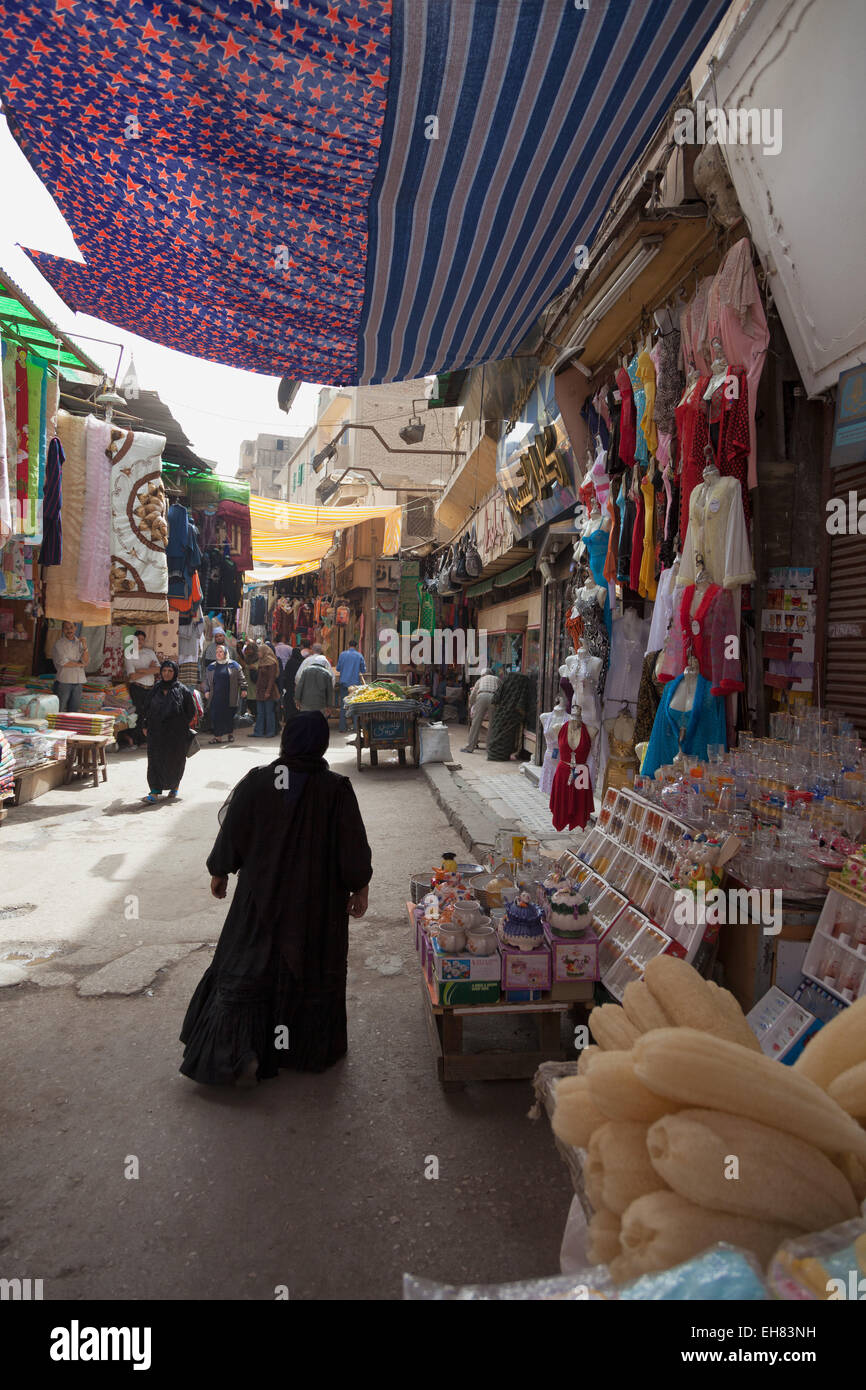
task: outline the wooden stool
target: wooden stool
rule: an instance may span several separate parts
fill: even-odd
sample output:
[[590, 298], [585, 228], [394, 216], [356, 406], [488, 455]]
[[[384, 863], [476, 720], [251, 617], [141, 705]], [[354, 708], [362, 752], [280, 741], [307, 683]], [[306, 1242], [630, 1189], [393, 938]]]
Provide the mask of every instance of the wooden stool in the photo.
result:
[[68, 735], [64, 782], [69, 783], [76, 776], [92, 776], [94, 786], [99, 787], [100, 773], [103, 782], [107, 782], [106, 746], [110, 740], [102, 736]]

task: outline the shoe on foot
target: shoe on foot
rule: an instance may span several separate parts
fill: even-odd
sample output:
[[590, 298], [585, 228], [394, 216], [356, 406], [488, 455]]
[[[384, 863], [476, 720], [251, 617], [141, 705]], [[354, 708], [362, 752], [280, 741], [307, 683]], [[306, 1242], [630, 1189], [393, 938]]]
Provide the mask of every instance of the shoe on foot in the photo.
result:
[[168, 800], [179, 800], [179, 794], [178, 790], [171, 790], [168, 794]]
[[465, 746], [460, 749], [461, 752], [470, 753], [474, 752], [474, 749], [467, 746]]
[[154, 803], [158, 801], [162, 793], [151, 792], [142, 799], [147, 804]]
[[253, 1088], [258, 1084], [257, 1075], [259, 1063], [257, 1057], [253, 1056], [246, 1062], [235, 1080], [235, 1086], [244, 1089], [249, 1089]]

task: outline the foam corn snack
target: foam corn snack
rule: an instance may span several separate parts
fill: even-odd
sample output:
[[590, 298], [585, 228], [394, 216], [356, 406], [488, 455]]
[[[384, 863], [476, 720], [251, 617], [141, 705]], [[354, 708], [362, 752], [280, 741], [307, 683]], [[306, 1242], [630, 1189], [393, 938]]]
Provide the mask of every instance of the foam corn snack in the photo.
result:
[[[742, 1046], [694, 1029], [674, 1028], [641, 1035], [633, 1049], [636, 1076], [652, 1091], [687, 1106], [737, 1113], [800, 1138], [828, 1153], [852, 1153], [866, 1158], [866, 1131], [814, 1082], [798, 1074], [795, 1070]], [[588, 1080], [593, 1081], [595, 1067]]]
[[638, 1031], [627, 1018], [622, 1008], [615, 1004], [604, 1004], [594, 1008], [589, 1015], [589, 1028], [597, 1044], [604, 1050], [629, 1050], [639, 1035]]
[[647, 1126], [638, 1123], [612, 1121], [595, 1130], [591, 1138], [584, 1173], [589, 1195], [591, 1182], [598, 1192], [599, 1204], [619, 1216], [639, 1196], [657, 1190], [659, 1186], [659, 1176], [651, 1163], [647, 1147]]
[[760, 1046], [741, 1012], [738, 1019], [731, 1014], [730, 1006], [719, 1003], [707, 983], [694, 968], [681, 959], [670, 955], [659, 955], [649, 961], [645, 970], [645, 982], [654, 997], [674, 1025], [693, 1028], [760, 1051]]
[[601, 1048], [595, 1044], [590, 1044], [583, 1048], [579, 1054], [577, 1064], [577, 1074], [581, 1076], [585, 1075], [591, 1066], [594, 1058], [601, 1054]]
[[[796, 1226], [805, 1231], [820, 1230], [858, 1215], [858, 1206], [854, 1193], [839, 1168], [813, 1145], [739, 1115], [694, 1108], [664, 1117], [650, 1128], [646, 1144], [652, 1168], [671, 1189], [699, 1206]], [[731, 1158], [737, 1159], [736, 1176], [731, 1176]]]
[[851, 1186], [858, 1203], [866, 1202], [866, 1160], [850, 1153], [835, 1156], [839, 1167]]
[[596, 1109], [611, 1120], [635, 1122], [646, 1125], [679, 1108], [674, 1102], [653, 1092], [639, 1080], [635, 1072], [632, 1052], [617, 1051], [609, 1053], [600, 1053], [593, 1061], [586, 1079], [589, 1084], [589, 1094]]
[[637, 1198], [623, 1213], [620, 1239], [623, 1250], [641, 1274], [669, 1268], [700, 1253], [721, 1240], [754, 1253], [764, 1267], [782, 1243], [796, 1233], [793, 1227], [697, 1206], [673, 1191], [662, 1190]]
[[608, 1264], [622, 1252], [619, 1237], [621, 1224], [619, 1216], [601, 1207], [596, 1210], [589, 1222], [588, 1228], [589, 1236], [587, 1244], [587, 1254], [592, 1264]]
[[794, 1064], [795, 1072], [816, 1082], [826, 1089], [837, 1076], [866, 1060], [866, 995], [844, 1009], [828, 1023], [824, 1025], [808, 1043]]
[[712, 981], [704, 981], [712, 1001], [727, 1017], [732, 1029], [736, 1030], [737, 1036], [730, 1035], [732, 1041], [742, 1041], [744, 1046], [748, 1046], [757, 1051], [761, 1050], [758, 1040], [748, 1023], [746, 1016], [736, 998], [729, 990], [722, 988]]
[[831, 1097], [848, 1113], [861, 1121], [866, 1121], [866, 1059], [838, 1075], [829, 1085], [828, 1090]]
[[606, 1116], [595, 1106], [588, 1088], [588, 1078], [579, 1076], [562, 1078], [557, 1084], [555, 1092], [555, 1106], [552, 1121], [553, 1132], [562, 1142], [578, 1148], [587, 1148], [594, 1129], [606, 1122]]
[[670, 1027], [672, 1023], [644, 980], [630, 982], [624, 990], [622, 1004], [627, 1017], [640, 1034], [658, 1028]]

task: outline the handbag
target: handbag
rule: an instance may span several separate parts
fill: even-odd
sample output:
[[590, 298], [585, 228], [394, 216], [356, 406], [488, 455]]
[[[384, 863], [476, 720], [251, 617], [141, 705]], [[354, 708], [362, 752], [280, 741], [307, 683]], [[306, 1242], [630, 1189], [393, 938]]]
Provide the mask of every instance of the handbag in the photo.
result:
[[195, 729], [188, 728], [187, 735], [186, 758], [190, 758], [200, 751], [201, 746], [198, 739]]
[[474, 527], [472, 534], [467, 543], [465, 559], [465, 564], [467, 575], [472, 579], [477, 579], [481, 574], [483, 566], [476, 544]]

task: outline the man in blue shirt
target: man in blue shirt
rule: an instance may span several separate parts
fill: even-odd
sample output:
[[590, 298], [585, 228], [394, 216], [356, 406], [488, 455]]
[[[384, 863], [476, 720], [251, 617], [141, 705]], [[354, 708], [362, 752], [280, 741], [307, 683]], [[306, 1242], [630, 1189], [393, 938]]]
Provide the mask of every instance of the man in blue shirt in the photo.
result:
[[344, 702], [350, 687], [360, 683], [360, 674], [366, 671], [366, 665], [363, 656], [357, 648], [357, 642], [353, 640], [340, 655], [336, 664], [339, 681], [339, 730], [347, 733], [347, 723]]

